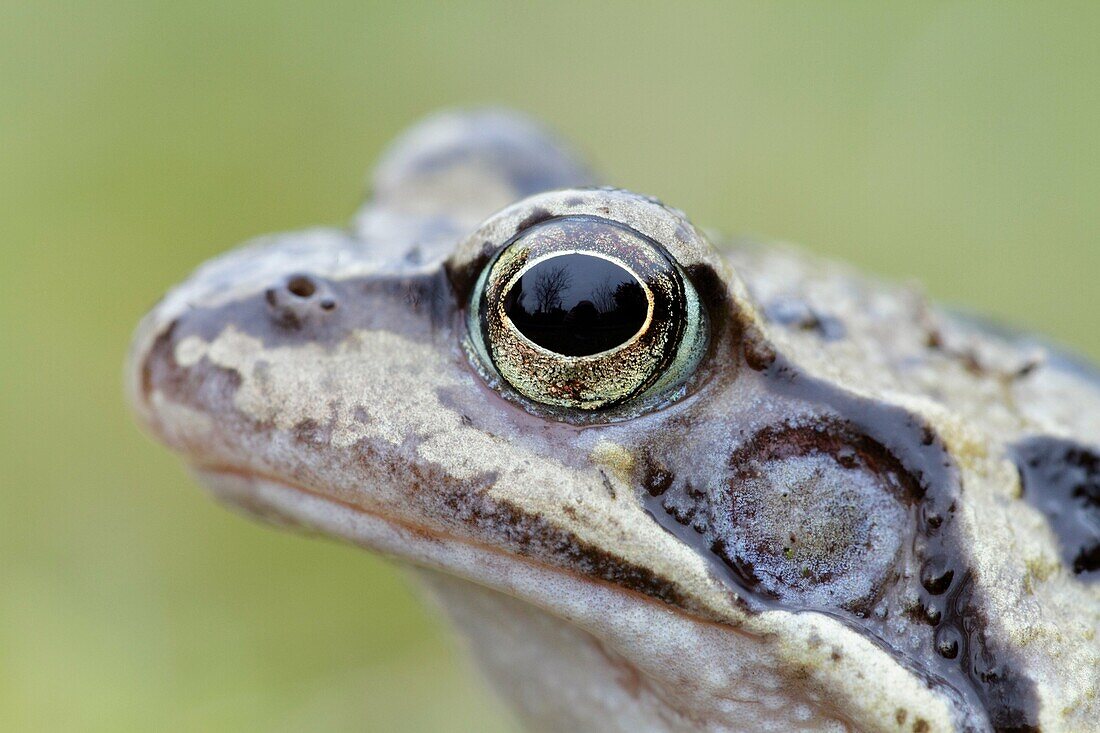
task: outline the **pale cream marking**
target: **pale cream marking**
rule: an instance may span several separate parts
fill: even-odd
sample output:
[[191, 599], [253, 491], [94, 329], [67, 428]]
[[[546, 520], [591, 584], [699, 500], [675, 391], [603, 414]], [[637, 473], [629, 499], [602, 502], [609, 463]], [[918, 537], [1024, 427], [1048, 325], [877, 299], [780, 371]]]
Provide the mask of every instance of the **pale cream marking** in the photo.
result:
[[177, 364], [184, 368], [189, 368], [195, 365], [206, 355], [207, 349], [207, 342], [203, 339], [197, 336], [189, 336], [179, 341], [176, 345], [173, 356]]
[[[259, 340], [230, 327], [203, 348], [189, 338], [182, 341], [187, 359], [207, 358], [213, 365], [238, 372], [241, 381], [233, 399], [238, 411], [286, 432], [307, 421], [331, 427], [333, 448], [347, 448], [364, 439], [381, 439], [397, 446], [407, 439], [416, 440], [418, 456], [462, 480], [490, 471], [497, 475], [488, 496], [546, 520], [575, 535], [580, 542], [604, 549], [667, 578], [676, 578], [683, 590], [719, 616], [737, 616], [728, 594], [716, 590], [704, 560], [658, 527], [626, 490], [610, 502], [599, 476], [565, 466], [552, 458], [463, 424], [460, 415], [440, 402], [438, 392], [460, 384], [452, 371], [439, 368], [437, 348], [385, 331], [360, 331], [331, 349], [315, 344], [267, 347]], [[575, 518], [566, 513], [564, 506], [582, 507]]]

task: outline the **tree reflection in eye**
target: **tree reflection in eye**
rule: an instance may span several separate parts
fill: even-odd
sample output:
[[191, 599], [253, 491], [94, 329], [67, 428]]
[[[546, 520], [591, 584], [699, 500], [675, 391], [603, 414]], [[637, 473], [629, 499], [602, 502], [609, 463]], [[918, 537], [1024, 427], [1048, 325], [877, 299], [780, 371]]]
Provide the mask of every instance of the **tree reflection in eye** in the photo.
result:
[[644, 325], [648, 310], [648, 301], [641, 285], [630, 272], [610, 260], [585, 254], [572, 253], [549, 258], [534, 265], [520, 276], [503, 298], [504, 312], [522, 334], [536, 345], [565, 356], [586, 356], [615, 348], [630, 340]]

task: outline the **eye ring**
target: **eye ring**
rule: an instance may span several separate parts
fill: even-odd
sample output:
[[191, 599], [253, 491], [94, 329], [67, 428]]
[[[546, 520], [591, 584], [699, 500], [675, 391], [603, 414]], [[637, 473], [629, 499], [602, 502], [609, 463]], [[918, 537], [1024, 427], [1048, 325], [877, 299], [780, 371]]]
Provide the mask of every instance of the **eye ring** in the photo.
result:
[[[707, 257], [710, 249], [683, 217], [654, 201], [630, 193], [605, 190], [546, 193], [511, 207], [487, 222], [473, 237], [483, 243], [469, 266], [481, 268], [469, 294], [467, 346], [475, 366], [501, 392], [539, 410], [602, 415], [629, 413], [680, 396], [708, 344], [708, 319], [698, 294], [672, 250], [653, 237], [650, 232], [672, 233], [680, 251]], [[493, 247], [492, 233], [503, 243]]]

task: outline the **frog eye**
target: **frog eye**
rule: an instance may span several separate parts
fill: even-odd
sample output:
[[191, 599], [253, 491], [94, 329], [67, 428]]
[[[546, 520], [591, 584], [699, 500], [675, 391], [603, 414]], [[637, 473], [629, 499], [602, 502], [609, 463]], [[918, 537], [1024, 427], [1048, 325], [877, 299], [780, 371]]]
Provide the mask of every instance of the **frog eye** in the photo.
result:
[[[557, 217], [546, 206], [535, 207], [543, 216], [523, 220], [486, 261], [471, 293], [468, 327], [471, 342], [481, 363], [522, 396], [538, 404], [593, 412], [649, 397], [667, 396], [690, 376], [706, 345], [707, 321], [697, 291], [669, 249], [649, 235], [605, 212], [614, 212], [613, 207], [582, 207], [572, 200]], [[659, 204], [624, 192], [599, 191], [603, 196], [626, 195], [634, 205], [651, 208], [650, 216], [675, 216]]]

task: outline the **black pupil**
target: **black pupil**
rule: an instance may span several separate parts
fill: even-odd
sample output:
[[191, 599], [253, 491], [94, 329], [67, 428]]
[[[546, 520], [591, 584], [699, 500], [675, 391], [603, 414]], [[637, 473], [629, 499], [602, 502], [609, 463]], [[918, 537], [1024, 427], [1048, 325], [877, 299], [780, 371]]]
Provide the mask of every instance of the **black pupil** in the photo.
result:
[[621, 266], [603, 258], [581, 254], [569, 254], [552, 257], [537, 263], [521, 275], [504, 297], [504, 311], [524, 336], [545, 349], [567, 356], [585, 356], [615, 348], [632, 338], [645, 322], [648, 306], [644, 290], [636, 278]]

